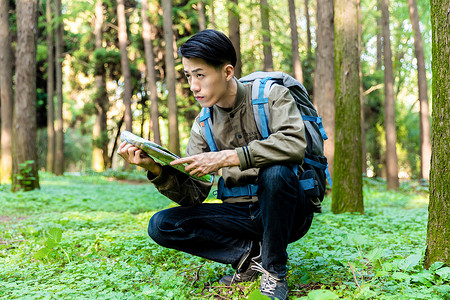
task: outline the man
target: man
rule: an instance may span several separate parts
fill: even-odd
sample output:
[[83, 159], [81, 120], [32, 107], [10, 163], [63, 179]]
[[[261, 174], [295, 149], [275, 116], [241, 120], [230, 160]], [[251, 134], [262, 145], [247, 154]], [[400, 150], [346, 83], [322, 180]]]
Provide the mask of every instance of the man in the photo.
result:
[[[203, 108], [211, 108], [212, 131], [219, 151], [211, 152], [201, 127], [199, 115], [195, 120], [186, 150], [186, 157], [175, 160], [172, 164], [188, 164], [186, 168], [192, 175], [202, 176], [222, 169], [222, 203], [202, 203], [207, 196], [212, 184], [197, 180], [169, 166], [161, 166], [142, 154], [142, 150], [130, 144], [122, 143], [117, 151], [127, 162], [138, 165], [148, 170], [148, 177], [161, 193], [181, 205], [158, 212], [150, 219], [148, 231], [151, 238], [161, 245], [219, 262], [229, 264], [236, 270], [234, 275], [225, 275], [219, 282], [229, 285], [233, 283], [253, 280], [262, 272], [260, 291], [272, 299], [286, 299], [288, 291], [286, 279], [287, 245], [304, 235], [311, 225], [313, 214], [310, 204], [299, 189], [299, 184], [295, 166], [302, 164], [306, 145], [303, 122], [294, 101], [287, 88], [275, 84], [269, 95], [270, 125], [271, 135], [263, 141], [255, 122], [251, 101], [251, 83], [243, 84], [234, 77], [236, 54], [231, 42], [224, 34], [214, 30], [205, 30], [194, 35], [179, 49], [185, 74], [195, 98]], [[257, 192], [252, 194], [253, 187], [257, 184]], [[232, 191], [231, 195], [223, 190]], [[244, 186], [251, 188], [238, 188]]]

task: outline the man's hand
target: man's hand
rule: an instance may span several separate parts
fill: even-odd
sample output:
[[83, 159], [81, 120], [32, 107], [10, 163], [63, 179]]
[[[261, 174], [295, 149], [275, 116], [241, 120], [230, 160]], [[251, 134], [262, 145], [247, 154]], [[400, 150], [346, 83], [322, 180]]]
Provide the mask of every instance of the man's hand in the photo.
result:
[[145, 169], [151, 173], [155, 176], [158, 176], [161, 172], [161, 166], [158, 164], [150, 157], [143, 151], [139, 148], [135, 146], [124, 141], [119, 146], [117, 153], [128, 163], [137, 165]]
[[178, 159], [171, 162], [171, 165], [174, 165], [187, 163], [185, 170], [191, 174], [200, 177], [209, 174], [218, 170], [223, 167], [236, 166], [240, 165], [238, 156], [236, 150], [225, 150], [217, 152], [208, 152], [188, 157]]

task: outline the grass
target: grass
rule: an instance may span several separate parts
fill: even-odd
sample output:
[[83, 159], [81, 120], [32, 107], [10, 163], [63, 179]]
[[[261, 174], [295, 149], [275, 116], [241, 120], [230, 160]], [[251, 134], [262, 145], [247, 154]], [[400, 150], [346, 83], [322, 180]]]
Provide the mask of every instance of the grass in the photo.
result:
[[[95, 174], [55, 176], [43, 173], [41, 177], [41, 190], [11, 194], [8, 186], [0, 186], [0, 299], [242, 299], [247, 297], [258, 299], [258, 281], [225, 288], [216, 282], [224, 274], [232, 271], [230, 267], [156, 245], [146, 234], [148, 219], [157, 211], [174, 205], [171, 201], [160, 195], [152, 185], [144, 182], [145, 175]], [[331, 199], [324, 200], [325, 212], [316, 216], [311, 229], [305, 237], [289, 246], [288, 279], [291, 299], [450, 299], [450, 268], [437, 263], [429, 270], [422, 269], [422, 260], [425, 247], [427, 216], [427, 189], [416, 183], [403, 184], [401, 192], [387, 192], [382, 181], [365, 180], [364, 192], [365, 202], [365, 214], [348, 214], [334, 215], [329, 210]], [[113, 180], [110, 176], [133, 179], [133, 181]]]

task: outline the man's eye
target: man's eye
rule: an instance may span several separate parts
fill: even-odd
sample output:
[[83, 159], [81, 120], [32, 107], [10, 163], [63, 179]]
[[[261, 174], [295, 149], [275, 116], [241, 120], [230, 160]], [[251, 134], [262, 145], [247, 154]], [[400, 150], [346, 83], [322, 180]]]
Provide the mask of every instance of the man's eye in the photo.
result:
[[205, 76], [203, 74], [199, 74], [198, 73], [197, 78], [203, 78]]
[[185, 75], [185, 76], [188, 80], [190, 77], [190, 75], [186, 74]]

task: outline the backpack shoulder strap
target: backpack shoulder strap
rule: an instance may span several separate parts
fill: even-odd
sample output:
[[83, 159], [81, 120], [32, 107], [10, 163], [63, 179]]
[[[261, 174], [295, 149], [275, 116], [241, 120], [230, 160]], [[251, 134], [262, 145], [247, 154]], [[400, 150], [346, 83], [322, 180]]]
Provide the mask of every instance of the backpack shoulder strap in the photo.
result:
[[203, 135], [205, 137], [209, 147], [211, 151], [215, 152], [219, 151], [215, 141], [214, 134], [212, 130], [213, 127], [211, 117], [212, 111], [212, 107], [208, 107], [210, 108], [202, 108], [199, 118], [200, 123]]
[[264, 139], [267, 139], [271, 132], [269, 126], [270, 113], [268, 105], [268, 99], [270, 92], [271, 88], [276, 82], [270, 77], [266, 77], [261, 79], [254, 79], [252, 86], [252, 104], [255, 121], [259, 131]]

